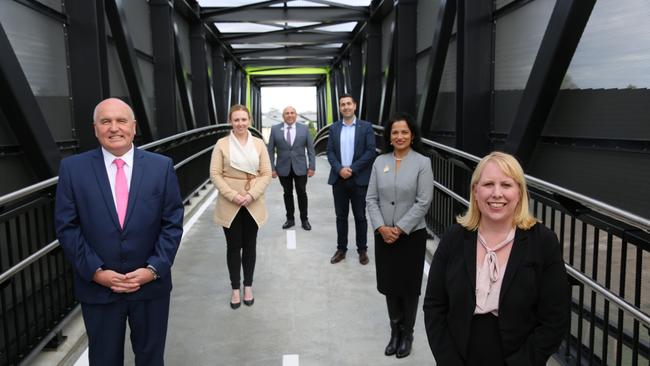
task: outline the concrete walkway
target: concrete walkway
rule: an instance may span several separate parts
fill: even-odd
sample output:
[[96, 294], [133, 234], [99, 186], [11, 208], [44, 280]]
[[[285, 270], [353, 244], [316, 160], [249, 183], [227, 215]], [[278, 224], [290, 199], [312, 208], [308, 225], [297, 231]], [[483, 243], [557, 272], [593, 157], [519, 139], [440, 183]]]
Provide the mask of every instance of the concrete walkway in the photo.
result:
[[[427, 343], [420, 309], [418, 313], [412, 355], [402, 360], [382, 355], [389, 336], [389, 324], [384, 297], [376, 291], [374, 245], [370, 228], [368, 233], [370, 264], [362, 267], [352, 244], [345, 260], [335, 265], [330, 264], [329, 259], [336, 249], [336, 234], [331, 187], [326, 183], [329, 167], [325, 159], [318, 158], [316, 175], [308, 181], [309, 211], [313, 231], [307, 232], [296, 226], [290, 230], [281, 230], [285, 215], [281, 186], [275, 178], [265, 194], [270, 216], [268, 222], [260, 229], [257, 247], [257, 261], [254, 284], [255, 304], [251, 307], [243, 306], [236, 310], [229, 308], [230, 288], [225, 257], [225, 240], [222, 228], [212, 223], [213, 202], [186, 234], [173, 268], [174, 284], [166, 353], [167, 365], [284, 365], [298, 365], [302, 366], [317, 365], [435, 365]], [[354, 242], [354, 225], [350, 214], [350, 244]], [[295, 249], [286, 248], [291, 235], [295, 235]], [[132, 356], [127, 352], [127, 364], [132, 363]]]

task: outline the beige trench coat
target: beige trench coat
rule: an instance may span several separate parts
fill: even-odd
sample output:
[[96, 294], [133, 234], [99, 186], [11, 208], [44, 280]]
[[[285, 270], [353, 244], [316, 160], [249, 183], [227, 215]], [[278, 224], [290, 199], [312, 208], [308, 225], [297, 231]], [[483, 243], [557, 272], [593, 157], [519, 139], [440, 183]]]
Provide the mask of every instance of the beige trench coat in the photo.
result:
[[213, 218], [215, 223], [228, 229], [240, 208], [241, 207], [233, 202], [237, 193], [244, 195], [248, 192], [255, 200], [246, 207], [260, 228], [267, 221], [267, 211], [264, 200], [264, 193], [271, 180], [271, 169], [269, 156], [264, 141], [252, 136], [259, 158], [258, 175], [250, 180], [250, 187], [246, 191], [247, 179], [247, 174], [230, 166], [229, 154], [229, 143], [228, 136], [218, 140], [213, 150], [210, 166], [210, 174], [211, 180], [219, 192]]

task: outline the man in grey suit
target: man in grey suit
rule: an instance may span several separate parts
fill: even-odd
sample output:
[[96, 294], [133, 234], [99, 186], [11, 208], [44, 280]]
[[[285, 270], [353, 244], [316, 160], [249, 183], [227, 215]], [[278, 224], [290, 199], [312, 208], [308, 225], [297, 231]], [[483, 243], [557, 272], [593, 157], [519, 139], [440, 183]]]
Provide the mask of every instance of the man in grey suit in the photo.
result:
[[[302, 226], [303, 230], [311, 230], [307, 211], [308, 203], [306, 191], [306, 185], [308, 177], [312, 177], [315, 171], [315, 153], [312, 139], [306, 125], [296, 123], [297, 114], [295, 108], [288, 106], [283, 110], [283, 124], [278, 124], [272, 127], [269, 139], [268, 148], [272, 169], [272, 178], [278, 177], [283, 188], [286, 213], [286, 221], [281, 228], [286, 229], [295, 225], [294, 215], [293, 186], [295, 184]], [[309, 160], [307, 164], [306, 154]]]

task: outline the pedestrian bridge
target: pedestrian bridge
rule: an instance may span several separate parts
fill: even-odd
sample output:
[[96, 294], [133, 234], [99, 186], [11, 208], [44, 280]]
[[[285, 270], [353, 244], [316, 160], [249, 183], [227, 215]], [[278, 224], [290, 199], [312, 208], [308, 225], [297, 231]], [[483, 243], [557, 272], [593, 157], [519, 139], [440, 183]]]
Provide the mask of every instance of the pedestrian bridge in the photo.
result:
[[[331, 189], [326, 183], [329, 167], [326, 159], [318, 157], [316, 175], [308, 181], [309, 217], [314, 230], [308, 232], [296, 227], [282, 231], [285, 215], [280, 182], [274, 179], [265, 194], [270, 218], [258, 233], [258, 257], [254, 283], [255, 305], [232, 310], [229, 306], [230, 287], [225, 261], [225, 243], [223, 230], [211, 222], [215, 194], [207, 178], [209, 159], [213, 143], [229, 130], [226, 124], [186, 132], [140, 147], [173, 157], [187, 213], [185, 234], [173, 268], [174, 286], [166, 352], [167, 364], [216, 365], [343, 365], [388, 364], [421, 365], [434, 363], [427, 344], [420, 310], [415, 330], [413, 354], [401, 361], [383, 356], [383, 349], [389, 337], [389, 328], [384, 299], [376, 290], [372, 239], [369, 243], [371, 262], [367, 266], [360, 265], [353, 249], [343, 262], [333, 265], [328, 262], [335, 249], [336, 237]], [[644, 264], [650, 229], [647, 220], [568, 190], [527, 176], [532, 210], [542, 222], [556, 232], [562, 244], [573, 295], [571, 330], [551, 363], [580, 364], [581, 360], [612, 360], [617, 364], [635, 364], [648, 359], [648, 296], [642, 289], [649, 276]], [[0, 303], [3, 307], [3, 333], [7, 358], [20, 359], [22, 364], [53, 365], [64, 359], [63, 365], [84, 365], [84, 340], [78, 305], [72, 293], [71, 272], [54, 237], [52, 222], [53, 191], [56, 177], [0, 198], [3, 214], [1, 244], [3, 258], [16, 258], [14, 263], [0, 274]], [[434, 198], [427, 217], [427, 227], [433, 237], [440, 235], [467, 203], [469, 175], [478, 159], [470, 154], [424, 139], [425, 153], [431, 159], [434, 175]], [[322, 153], [327, 140], [327, 127], [315, 137], [315, 151]], [[379, 147], [383, 132], [380, 126], [374, 128]], [[433, 239], [429, 245], [429, 258], [435, 247]], [[40, 352], [45, 346], [53, 347], [57, 350]]]

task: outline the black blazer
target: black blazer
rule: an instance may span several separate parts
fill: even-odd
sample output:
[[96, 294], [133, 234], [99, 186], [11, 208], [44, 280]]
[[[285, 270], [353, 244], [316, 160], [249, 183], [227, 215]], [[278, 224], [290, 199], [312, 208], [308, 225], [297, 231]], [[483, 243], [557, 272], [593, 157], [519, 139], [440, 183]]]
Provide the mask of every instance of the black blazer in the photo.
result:
[[[569, 327], [570, 292], [561, 251], [556, 235], [542, 224], [537, 224], [528, 230], [517, 229], [500, 292], [498, 317], [503, 353], [507, 365], [545, 365], [549, 357], [556, 352]], [[430, 347], [439, 366], [464, 365], [468, 354], [468, 342], [471, 323], [475, 307], [477, 232], [467, 230], [456, 223], [450, 227], [443, 237], [435, 254], [430, 269], [423, 308], [427, 335]]]

